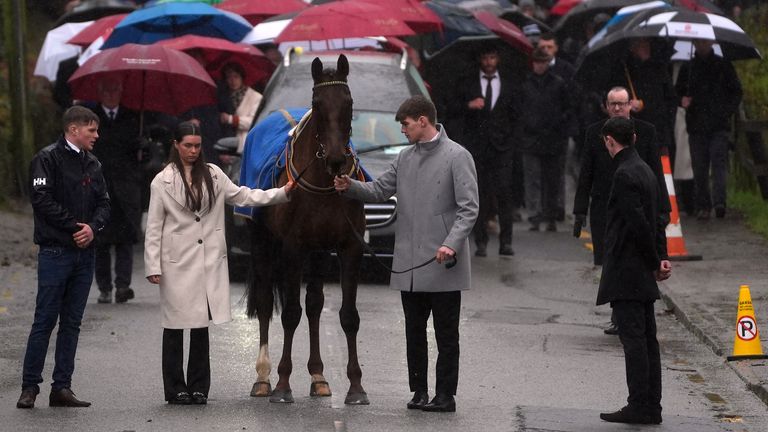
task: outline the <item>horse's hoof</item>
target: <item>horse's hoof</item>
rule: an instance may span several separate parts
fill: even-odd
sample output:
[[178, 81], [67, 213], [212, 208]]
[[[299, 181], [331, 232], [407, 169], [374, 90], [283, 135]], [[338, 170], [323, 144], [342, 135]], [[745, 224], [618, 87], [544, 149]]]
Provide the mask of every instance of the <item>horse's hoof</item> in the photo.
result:
[[274, 390], [268, 400], [272, 403], [293, 403], [294, 401], [291, 390]]
[[366, 392], [357, 392], [355, 393], [348, 393], [345, 399], [345, 405], [369, 405], [370, 403]]
[[254, 397], [266, 397], [271, 395], [272, 391], [271, 383], [262, 381], [258, 381], [253, 384], [253, 386], [249, 396]]
[[311, 383], [310, 390], [310, 397], [328, 397], [333, 396], [329, 386], [328, 382], [324, 381], [316, 381]]

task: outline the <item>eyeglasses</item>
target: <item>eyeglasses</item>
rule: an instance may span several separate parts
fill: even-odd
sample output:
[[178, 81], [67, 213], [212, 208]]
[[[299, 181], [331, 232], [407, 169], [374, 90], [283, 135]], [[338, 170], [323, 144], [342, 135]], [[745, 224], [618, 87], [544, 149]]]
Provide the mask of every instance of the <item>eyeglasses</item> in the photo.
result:
[[618, 108], [626, 106], [630, 104], [630, 102], [628, 101], [618, 102], [620, 101], [615, 101], [613, 102], [608, 102], [607, 105], [612, 108]]

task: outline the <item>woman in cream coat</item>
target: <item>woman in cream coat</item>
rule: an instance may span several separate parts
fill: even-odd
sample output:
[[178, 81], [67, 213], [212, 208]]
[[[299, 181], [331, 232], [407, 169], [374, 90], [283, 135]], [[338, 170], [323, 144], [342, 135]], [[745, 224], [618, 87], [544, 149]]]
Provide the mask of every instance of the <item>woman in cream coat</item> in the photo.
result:
[[[201, 141], [200, 128], [191, 122], [183, 122], [178, 125], [169, 164], [152, 180], [145, 241], [145, 274], [151, 283], [160, 285], [163, 337], [163, 376], [166, 400], [172, 404], [206, 404], [210, 382], [210, 366], [208, 348], [208, 324], [211, 319], [215, 325], [231, 320], [227, 254], [224, 230], [224, 202], [239, 206], [262, 206], [287, 202], [289, 193], [294, 187], [292, 182], [282, 188], [265, 191], [236, 186], [217, 166], [205, 163], [201, 155]], [[183, 373], [183, 329], [190, 329], [190, 351], [186, 382]]]

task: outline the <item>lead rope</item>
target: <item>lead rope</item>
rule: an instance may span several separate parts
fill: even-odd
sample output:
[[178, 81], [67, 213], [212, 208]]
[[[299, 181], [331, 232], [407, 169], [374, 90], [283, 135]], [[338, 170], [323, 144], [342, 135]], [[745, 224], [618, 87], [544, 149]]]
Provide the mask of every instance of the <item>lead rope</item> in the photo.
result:
[[[388, 266], [379, 258], [371, 247], [358, 232], [354, 229], [354, 225], [345, 211], [344, 215], [349, 224], [354, 235], [361, 244], [365, 250], [367, 252], [373, 257], [376, 262], [392, 274], [401, 274], [409, 272], [428, 265], [437, 259], [433, 256], [432, 258], [421, 264], [401, 271], [395, 270]], [[456, 255], [452, 256], [450, 261], [445, 263], [446, 270], [454, 267], [457, 263]]]

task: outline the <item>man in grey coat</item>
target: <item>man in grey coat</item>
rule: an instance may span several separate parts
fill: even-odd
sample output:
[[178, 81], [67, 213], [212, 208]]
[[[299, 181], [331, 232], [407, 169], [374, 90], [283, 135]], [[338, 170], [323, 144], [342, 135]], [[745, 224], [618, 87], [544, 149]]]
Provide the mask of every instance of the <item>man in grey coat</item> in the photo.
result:
[[[476, 169], [470, 153], [448, 137], [443, 127], [436, 123], [436, 110], [432, 102], [421, 96], [415, 96], [402, 103], [395, 118], [401, 123], [403, 133], [412, 145], [401, 152], [388, 170], [373, 182], [365, 183], [342, 176], [335, 179], [335, 189], [354, 199], [383, 202], [396, 193], [398, 198], [398, 213], [393, 268], [400, 270], [415, 267], [433, 258], [436, 262], [410, 272], [391, 275], [391, 288], [400, 290], [405, 319], [409, 385], [414, 395], [407, 408], [427, 411], [454, 412], [458, 379], [459, 357], [459, 316], [462, 290], [470, 289], [470, 251], [468, 238], [478, 216], [479, 204]], [[435, 396], [430, 402], [427, 388], [428, 352], [425, 326], [432, 312], [438, 349]], [[450, 268], [439, 265], [455, 259], [457, 263]]]

